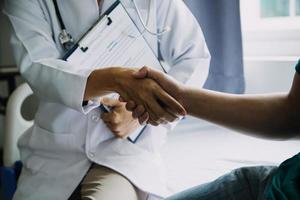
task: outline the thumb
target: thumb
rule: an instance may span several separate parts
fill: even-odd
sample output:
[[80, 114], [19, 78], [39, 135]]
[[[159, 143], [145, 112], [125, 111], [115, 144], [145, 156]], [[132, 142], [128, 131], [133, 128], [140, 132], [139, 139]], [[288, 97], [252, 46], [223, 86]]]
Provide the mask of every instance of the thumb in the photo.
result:
[[102, 104], [109, 107], [113, 107], [120, 106], [122, 103], [117, 99], [110, 98], [106, 97], [104, 97], [101, 101]]
[[154, 69], [152, 69], [148, 67], [145, 66], [138, 71], [132, 74], [136, 78], [150, 78], [154, 80], [159, 83], [163, 83], [164, 81], [164, 77], [163, 73]]
[[142, 67], [140, 70], [134, 73], [133, 72], [133, 77], [140, 79], [145, 78], [146, 78], [148, 73], [149, 69], [148, 67]]
[[169, 83], [170, 77], [165, 76], [165, 74], [157, 70], [149, 68], [150, 67], [144, 67], [137, 73], [139, 73], [138, 75], [143, 77], [144, 78], [149, 78], [155, 81], [162, 87], [165, 89], [167, 89], [170, 85]]

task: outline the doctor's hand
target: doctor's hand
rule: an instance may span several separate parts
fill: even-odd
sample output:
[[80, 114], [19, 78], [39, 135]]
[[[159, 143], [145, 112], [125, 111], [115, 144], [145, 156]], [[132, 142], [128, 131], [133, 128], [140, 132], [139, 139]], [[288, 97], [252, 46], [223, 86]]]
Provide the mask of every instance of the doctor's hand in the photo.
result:
[[181, 116], [185, 116], [186, 112], [182, 105], [164, 90], [162, 89], [160, 85], [153, 80], [149, 78], [145, 78], [145, 76], [140, 78], [136, 78], [132, 75], [138, 71], [127, 68], [119, 68], [116, 77], [116, 81], [118, 86], [117, 91], [125, 102], [129, 102], [131, 100], [135, 102], [137, 106], [137, 110], [143, 114], [142, 116], [138, 116], [145, 122], [146, 121], [152, 125], [156, 126], [160, 124], [163, 124], [177, 120]]
[[[150, 78], [158, 83], [167, 93], [173, 97], [183, 106], [184, 86], [177, 81], [173, 78], [163, 73], [153, 69], [146, 67], [144, 67], [137, 72], [133, 74], [134, 77], [138, 79]], [[130, 111], [132, 111], [132, 114], [134, 118], [138, 118], [140, 123], [144, 123], [147, 119], [146, 120], [145, 115], [147, 115], [147, 113], [143, 107], [136, 102], [132, 100], [131, 100], [127, 102], [126, 108]]]
[[119, 100], [108, 98], [103, 98], [103, 99], [101, 103], [111, 108], [111, 112], [103, 113], [102, 113], [101, 117], [102, 119], [110, 130], [114, 133], [116, 137], [123, 138], [127, 138], [132, 132], [136, 130], [139, 126], [138, 120], [133, 118], [131, 112], [127, 111], [125, 107], [125, 103], [120, 102]]

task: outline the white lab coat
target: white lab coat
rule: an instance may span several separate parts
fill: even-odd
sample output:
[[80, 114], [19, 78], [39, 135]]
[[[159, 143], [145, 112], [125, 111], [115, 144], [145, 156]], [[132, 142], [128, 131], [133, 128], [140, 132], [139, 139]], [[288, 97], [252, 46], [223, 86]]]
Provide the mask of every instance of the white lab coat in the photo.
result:
[[[19, 145], [24, 166], [18, 184], [14, 200], [66, 200], [80, 182], [90, 167], [92, 162], [112, 168], [125, 176], [138, 188], [141, 194], [149, 193], [151, 197], [164, 197], [169, 194], [166, 185], [164, 166], [159, 151], [166, 138], [167, 128], [162, 126], [156, 127], [148, 126], [135, 145], [126, 140], [112, 138], [112, 133], [100, 119], [99, 102], [93, 101], [89, 102], [88, 106], [82, 107], [82, 103], [86, 82], [91, 70], [73, 66], [59, 59], [64, 53], [58, 40], [60, 26], [51, 0], [7, 0], [4, 12], [9, 18], [13, 27], [14, 33], [12, 40], [15, 58], [22, 74], [40, 101], [34, 124], [19, 140]], [[170, 66], [169, 74], [182, 82], [187, 83], [197, 79], [199, 84], [206, 79], [210, 57], [201, 29], [193, 16], [181, 0], [152, 0], [149, 26], [150, 30], [162, 30], [169, 25], [173, 30], [159, 38], [146, 33], [145, 37], [156, 54]], [[58, 0], [60, 11], [68, 30], [77, 41], [99, 17], [99, 10], [96, 0]], [[130, 0], [121, 0], [141, 30], [143, 29]], [[145, 20], [148, 0], [136, 0]], [[106, 10], [115, 0], [105, 0], [102, 10]]]

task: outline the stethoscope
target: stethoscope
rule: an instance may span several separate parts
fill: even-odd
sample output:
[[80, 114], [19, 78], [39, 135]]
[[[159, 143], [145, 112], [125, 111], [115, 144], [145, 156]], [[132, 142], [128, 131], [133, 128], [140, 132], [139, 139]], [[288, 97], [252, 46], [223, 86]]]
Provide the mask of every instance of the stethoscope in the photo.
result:
[[[59, 41], [60, 43], [66, 51], [70, 49], [74, 46], [75, 43], [73, 38], [71, 34], [67, 32], [66, 27], [62, 18], [57, 2], [57, 0], [53, 0], [55, 11], [61, 27], [61, 31], [59, 35]], [[135, 0], [132, 0], [134, 7], [135, 10], [142, 25], [144, 29], [141, 33], [142, 35], [146, 32], [154, 36], [160, 36], [165, 34], [171, 30], [171, 28], [170, 26], [166, 26], [163, 30], [156, 32], [152, 31], [148, 28], [150, 11], [151, 11], [151, 0], [149, 0], [149, 4], [147, 13], [146, 24], [142, 18], [141, 14]], [[169, 13], [170, 6], [170, 4], [167, 12]]]

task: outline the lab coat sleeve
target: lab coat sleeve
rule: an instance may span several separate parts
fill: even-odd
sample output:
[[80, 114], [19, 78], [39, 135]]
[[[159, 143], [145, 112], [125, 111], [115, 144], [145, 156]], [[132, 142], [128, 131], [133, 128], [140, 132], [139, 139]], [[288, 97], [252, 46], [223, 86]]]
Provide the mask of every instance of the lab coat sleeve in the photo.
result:
[[47, 21], [42, 10], [39, 5], [38, 1], [28, 0], [7, 0], [5, 5], [4, 12], [9, 18], [13, 28], [12, 43], [16, 62], [20, 69], [21, 74], [29, 84], [37, 97], [44, 101], [62, 104], [83, 113], [86, 113], [97, 106], [98, 102], [89, 102], [88, 106], [82, 107], [82, 101], [88, 76], [94, 69], [83, 69], [79, 66], [71, 65], [60, 59], [61, 55], [57, 46], [56, 45], [55, 40], [50, 22]]
[[188, 84], [192, 86], [202, 87], [207, 78], [210, 60], [210, 56], [204, 37], [203, 33], [197, 21], [191, 12], [187, 7], [182, 0], [158, 0], [158, 15], [164, 20], [158, 20], [158, 30], [160, 31], [168, 27], [172, 28], [169, 32], [159, 37], [160, 52], [159, 52], [162, 58], [170, 67], [168, 74], [172, 76], [179, 81], [185, 84]]
[[[209, 69], [210, 55], [201, 29], [196, 19], [187, 7], [182, 0], [158, 0], [158, 16], [163, 16], [160, 18], [165, 20], [158, 20], [158, 31], [161, 31], [167, 27], [172, 28], [169, 32], [159, 37], [159, 53], [164, 62], [170, 67], [168, 74], [180, 82], [190, 86], [202, 87], [206, 81]], [[177, 123], [171, 123], [166, 126], [166, 128], [170, 129], [174, 128]]]

